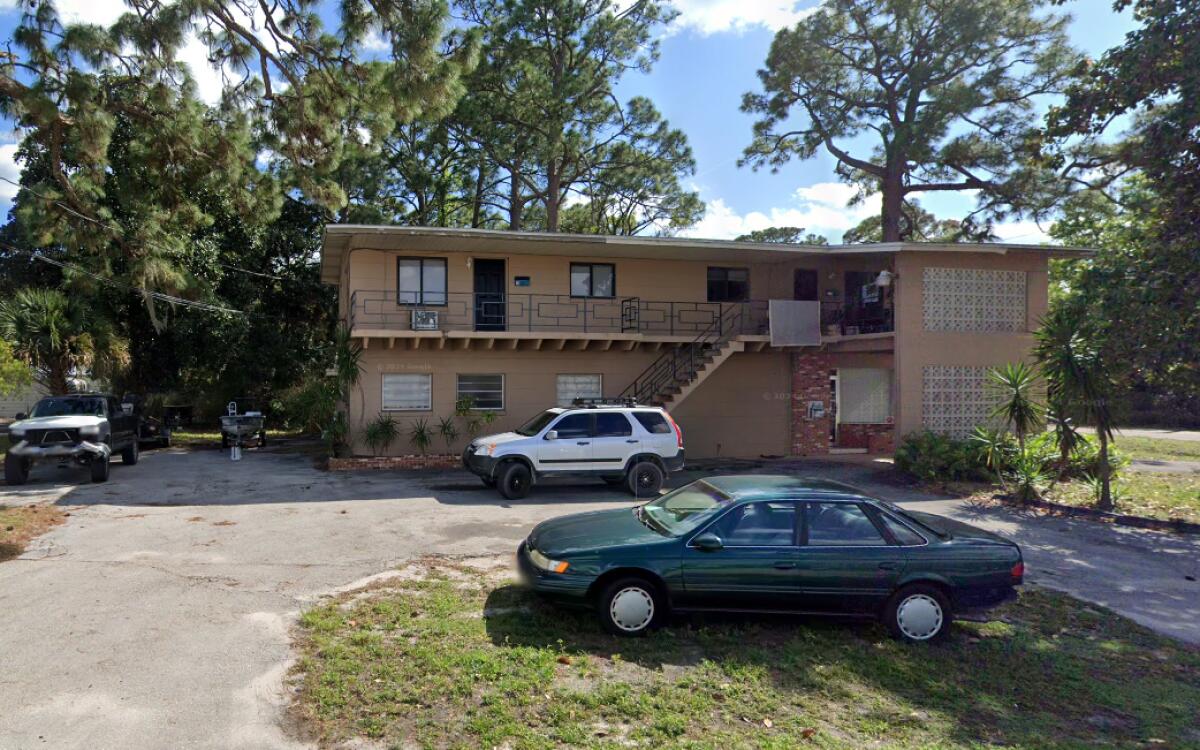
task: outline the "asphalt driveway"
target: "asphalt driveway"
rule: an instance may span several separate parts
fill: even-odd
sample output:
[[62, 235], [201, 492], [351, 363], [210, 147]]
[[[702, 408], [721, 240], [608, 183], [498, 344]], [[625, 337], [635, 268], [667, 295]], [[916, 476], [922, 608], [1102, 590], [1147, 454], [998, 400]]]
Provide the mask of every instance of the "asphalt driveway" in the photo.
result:
[[[304, 746], [282, 726], [289, 654], [288, 628], [299, 611], [319, 598], [425, 554], [508, 555], [536, 521], [566, 512], [630, 505], [632, 499], [601, 484], [543, 486], [522, 502], [508, 502], [461, 472], [333, 474], [315, 471], [302, 455], [252, 451], [235, 464], [223, 452], [170, 450], [146, 454], [136, 468], [116, 466], [107, 485], [85, 484], [83, 472], [43, 465], [26, 487], [0, 487], [0, 503], [58, 502], [72, 512], [67, 522], [39, 540], [23, 557], [0, 565], [0, 747], [175, 748], [279, 748]], [[772, 467], [855, 483], [876, 494], [982, 525], [1013, 537], [1025, 547], [1030, 580], [1104, 604], [1163, 632], [1200, 644], [1200, 540], [1061, 519], [1040, 518], [916, 493], [870, 467], [813, 461]]]

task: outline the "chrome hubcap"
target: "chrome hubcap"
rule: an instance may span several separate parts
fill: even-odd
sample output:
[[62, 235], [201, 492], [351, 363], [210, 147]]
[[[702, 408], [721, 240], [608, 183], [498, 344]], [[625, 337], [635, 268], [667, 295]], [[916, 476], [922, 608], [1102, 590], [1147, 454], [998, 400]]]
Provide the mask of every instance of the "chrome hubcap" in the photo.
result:
[[610, 615], [613, 622], [621, 629], [628, 632], [636, 632], [648, 626], [654, 615], [654, 602], [652, 597], [646, 590], [636, 587], [630, 587], [621, 590], [613, 597], [610, 606]]
[[897, 609], [897, 624], [902, 633], [907, 637], [913, 640], [927, 640], [939, 632], [943, 623], [943, 614], [941, 606], [934, 598], [923, 594], [918, 594], [907, 597], [902, 601]]

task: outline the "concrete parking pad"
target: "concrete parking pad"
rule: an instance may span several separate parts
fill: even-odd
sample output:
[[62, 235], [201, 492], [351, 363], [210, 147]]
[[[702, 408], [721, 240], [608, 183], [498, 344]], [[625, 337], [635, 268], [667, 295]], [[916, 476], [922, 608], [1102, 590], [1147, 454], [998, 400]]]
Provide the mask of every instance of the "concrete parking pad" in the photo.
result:
[[[315, 471], [305, 456], [251, 450], [235, 464], [223, 452], [170, 450], [145, 454], [138, 467], [115, 466], [108, 484], [88, 485], [84, 471], [39, 466], [29, 486], [0, 488], [0, 503], [57, 502], [71, 508], [68, 522], [40, 539], [20, 558], [0, 565], [0, 649], [6, 665], [0, 676], [0, 747], [162, 748], [167, 747], [278, 748], [305, 746], [281, 725], [289, 656], [288, 629], [299, 611], [322, 596], [424, 554], [508, 554], [536, 521], [561, 513], [632, 505], [632, 499], [601, 484], [541, 486], [526, 501], [508, 502], [463, 472], [338, 474]], [[961, 501], [918, 494], [869, 466], [797, 461], [758, 470], [785, 470], [849, 481], [883, 497], [972, 522], [1014, 537], [1025, 548], [1030, 579], [1111, 607], [1152, 628], [1200, 644], [1200, 540], [964, 505]]]

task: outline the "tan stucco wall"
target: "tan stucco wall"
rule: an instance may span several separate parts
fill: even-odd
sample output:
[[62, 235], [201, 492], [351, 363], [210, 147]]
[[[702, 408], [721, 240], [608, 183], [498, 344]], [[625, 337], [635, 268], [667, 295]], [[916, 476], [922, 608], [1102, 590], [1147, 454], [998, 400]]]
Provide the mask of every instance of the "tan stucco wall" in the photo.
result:
[[684, 431], [687, 454], [694, 458], [724, 457], [754, 458], [764, 455], [788, 455], [790, 442], [790, 355], [777, 352], [735, 353], [725, 362], [671, 413]]
[[[897, 433], [902, 436], [922, 428], [923, 368], [931, 365], [992, 366], [1028, 358], [1034, 339], [1032, 332], [1047, 309], [1048, 291], [1047, 259], [1045, 255], [1027, 252], [1011, 252], [1007, 254], [957, 254], [945, 252], [902, 253], [897, 256], [895, 366], [894, 380]], [[1022, 332], [933, 332], [924, 330], [922, 277], [924, 267], [939, 267], [1026, 271], [1027, 303], [1026, 330]]]
[[[433, 410], [422, 412], [389, 412], [400, 423], [402, 436], [389, 451], [396, 455], [414, 451], [407, 437], [412, 422], [423, 417], [434, 428], [441, 417], [453, 415], [458, 373], [500, 373], [505, 375], [505, 409], [486, 432], [498, 432], [514, 428], [538, 412], [555, 404], [557, 374], [602, 373], [604, 396], [616, 396], [658, 355], [654, 352], [488, 351], [420, 351], [369, 349], [363, 355], [364, 370], [359, 388], [351, 399], [351, 421], [356, 437], [356, 452], [369, 451], [361, 438], [362, 427], [379, 413], [382, 400], [382, 374], [388, 372], [431, 372]], [[789, 383], [788, 355], [777, 353], [741, 353], [730, 358], [683, 403], [674, 415], [684, 431], [686, 448], [690, 457], [736, 456], [743, 457], [786, 453], [789, 439], [788, 389]], [[439, 437], [431, 450], [442, 452], [447, 448]], [[465, 435], [453, 444], [456, 453], [466, 445]]]

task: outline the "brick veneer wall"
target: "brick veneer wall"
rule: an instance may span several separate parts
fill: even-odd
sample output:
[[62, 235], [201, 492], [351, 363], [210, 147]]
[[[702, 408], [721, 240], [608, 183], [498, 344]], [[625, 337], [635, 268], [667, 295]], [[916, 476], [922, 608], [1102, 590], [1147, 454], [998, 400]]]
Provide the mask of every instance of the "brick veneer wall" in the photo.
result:
[[866, 448], [870, 454], [886, 454], [894, 452], [894, 424], [849, 424], [843, 423], [838, 427], [839, 447], [845, 447]]
[[330, 458], [328, 464], [329, 471], [379, 470], [438, 469], [457, 468], [461, 466], [461, 457], [453, 454], [428, 454], [426, 455], [412, 455], [389, 457], [372, 457]]
[[[830, 382], [831, 360], [828, 354], [820, 351], [799, 353], [792, 356], [792, 392], [791, 396], [792, 426], [792, 454], [801, 456], [828, 454], [832, 407]], [[825, 416], [813, 419], [808, 417], [808, 404], [813, 401], [819, 401], [824, 405]]]

